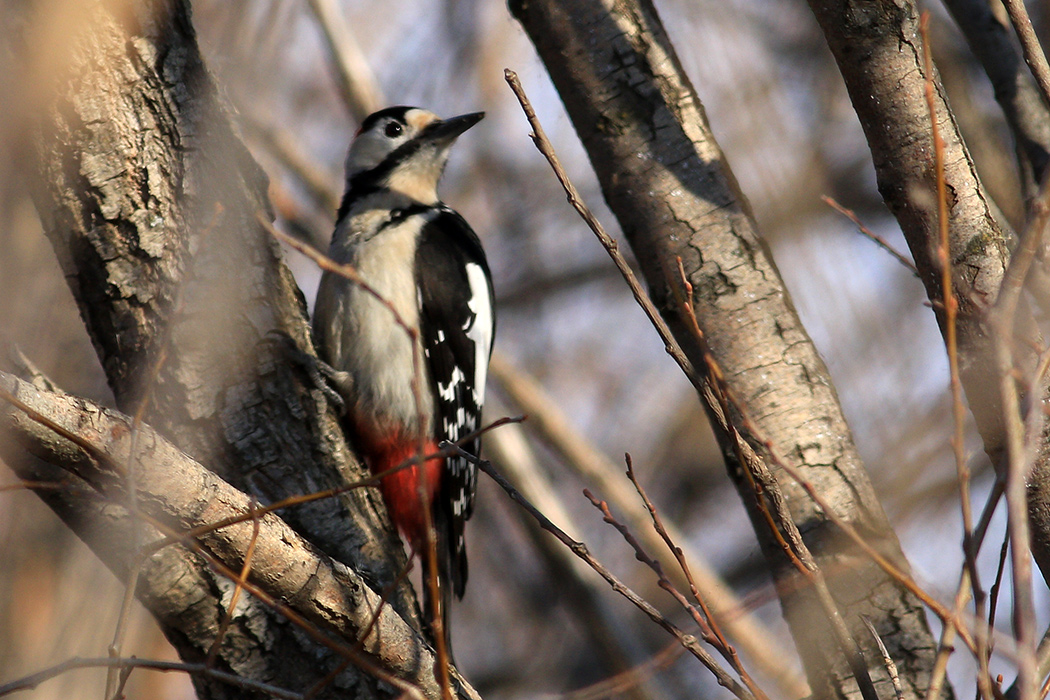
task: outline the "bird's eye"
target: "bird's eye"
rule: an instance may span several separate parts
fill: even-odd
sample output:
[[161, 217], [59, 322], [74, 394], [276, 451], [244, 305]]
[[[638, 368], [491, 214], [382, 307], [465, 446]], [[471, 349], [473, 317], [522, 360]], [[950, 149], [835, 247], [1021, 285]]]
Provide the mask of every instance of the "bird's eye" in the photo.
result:
[[402, 135], [403, 128], [401, 124], [397, 122], [391, 122], [386, 125], [385, 130], [385, 135], [390, 138], [392, 138]]

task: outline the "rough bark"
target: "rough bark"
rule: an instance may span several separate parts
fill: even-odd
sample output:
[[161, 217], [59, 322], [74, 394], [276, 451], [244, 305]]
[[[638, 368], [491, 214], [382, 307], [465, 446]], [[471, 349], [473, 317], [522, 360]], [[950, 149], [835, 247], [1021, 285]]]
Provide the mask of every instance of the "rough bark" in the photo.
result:
[[[935, 170], [930, 118], [925, 99], [925, 80], [916, 8], [910, 2], [882, 3], [865, 12], [844, 2], [810, 3], [841, 70], [873, 155], [880, 192], [901, 226], [930, 299], [937, 302], [939, 323], [943, 326], [942, 295], [938, 249]], [[953, 281], [960, 302], [959, 331], [961, 369], [976, 419], [990, 454], [997, 457], [1002, 448], [1002, 421], [998, 407], [995, 372], [988, 360], [989, 335], [981, 314], [996, 298], [1007, 259], [1007, 247], [938, 83], [935, 97], [937, 114], [945, 147], [945, 179], [948, 187]]]
[[[258, 219], [267, 216], [265, 178], [236, 136], [213, 83], [200, 58], [186, 3], [180, 0], [146, 2], [71, 2], [43, 18], [71, 31], [49, 45], [47, 60], [24, 54], [34, 115], [35, 202], [119, 405], [130, 414], [145, 404], [144, 420], [177, 447], [239, 489], [265, 503], [344, 484], [362, 475], [340, 431], [337, 417], [271, 332], [277, 331], [309, 353], [311, 346], [303, 299], [274, 242]], [[374, 591], [387, 589], [405, 565], [402, 549], [374, 489], [358, 489], [339, 499], [329, 499], [286, 511], [283, 518], [327, 555], [358, 572]], [[256, 605], [248, 626], [231, 628], [218, 660], [232, 670], [266, 682], [287, 679], [303, 690], [332, 669], [316, 662], [321, 650], [271, 610]], [[179, 566], [147, 566], [140, 579], [140, 595], [184, 658], [199, 658], [207, 651], [230, 584], [204, 567], [183, 580], [198, 581], [190, 592], [177, 591]], [[134, 554], [126, 523], [97, 519], [90, 503], [80, 513], [69, 499], [48, 500], [68, 522], [84, 524], [79, 533], [119, 575], [127, 571]], [[382, 697], [389, 688], [351, 667], [325, 693], [352, 687], [362, 697]], [[165, 622], [188, 601], [182, 595], [199, 596], [194, 605], [209, 619], [198, 637]], [[410, 585], [402, 582], [392, 596], [393, 609], [418, 630], [418, 614]], [[203, 697], [241, 697], [245, 691], [198, 682]], [[39, 30], [27, 4], [16, 44]], [[267, 654], [245, 652], [260, 639], [267, 639]]]
[[[184, 638], [189, 643], [216, 638], [234, 585], [229, 579], [211, 576], [208, 562], [178, 542], [154, 548], [169, 533], [202, 528], [192, 540], [233, 572], [240, 572], [248, 550], [252, 551], [249, 581], [269, 597], [270, 604], [255, 595], [243, 597], [223, 639], [223, 661], [237, 658], [236, 673], [281, 687], [305, 690], [303, 667], [317, 664], [318, 640], [299, 631], [299, 644], [294, 648], [265, 621], [276, 601], [334, 640], [366, 673], [344, 674], [321, 697], [383, 697], [372, 685], [368, 673], [374, 666], [417, 688], [425, 698], [442, 697], [433, 673], [434, 656], [418, 635], [355, 571], [325, 555], [271, 512], [247, 518], [256, 506], [252, 498], [223, 481], [147, 426], [135, 426], [131, 418], [82, 399], [39, 390], [0, 371], [0, 389], [29, 408], [33, 414], [5, 401], [0, 409], [1, 443], [6, 457], [25, 479], [39, 476], [28, 454], [72, 473], [77, 480], [66, 480], [67, 489], [45, 490], [47, 500], [119, 574], [127, 574], [129, 564], [124, 544], [136, 537], [147, 549], [138, 593], [170, 637]], [[216, 685], [201, 688], [203, 697], [228, 697], [229, 688]], [[122, 505], [134, 496], [139, 520]], [[134, 494], [129, 492], [127, 472], [134, 469]], [[209, 524], [231, 521], [230, 525], [210, 530]], [[273, 655], [282, 662], [273, 675]], [[146, 526], [143, 515], [162, 529]], [[464, 696], [477, 697], [464, 685]], [[334, 668], [340, 655], [336, 653], [330, 663]], [[67, 433], [56, 435], [55, 424]]]
[[[752, 446], [773, 466], [762, 440], [769, 439], [775, 454], [797, 468], [875, 546], [906, 568], [902, 553], [863, 468], [824, 365], [803, 328], [720, 149], [711, 134], [700, 101], [682, 70], [651, 3], [529, 0], [510, 4], [543, 58], [597, 174], [606, 200], [618, 220], [649, 284], [650, 293], [695, 367], [705, 368], [704, 349], [674, 298], [682, 286], [674, 262], [680, 257], [693, 292], [696, 320], [733, 396], [739, 400], [748, 416], [731, 415], [729, 424], [713, 421], [732, 475], [736, 481], [778, 585], [781, 602], [817, 698], [851, 696], [859, 692], [854, 677], [806, 590], [793, 575], [739, 469], [737, 435], [750, 436]], [[889, 683], [859, 615], [872, 619], [902, 674], [906, 698], [924, 697], [935, 646], [920, 605], [849, 544], [797, 484], [773, 467], [797, 525], [824, 571], [878, 687]]]
[[[838, 64], [872, 153], [880, 192], [901, 227], [943, 333], [945, 324], [938, 246], [935, 167], [931, 122], [924, 91], [926, 81], [916, 7], [909, 1], [870, 3], [811, 0], [810, 4]], [[987, 313], [997, 298], [1009, 258], [1008, 239], [982, 186], [935, 74], [935, 110], [944, 146], [944, 174], [948, 195], [949, 238], [952, 282], [959, 305], [957, 325], [960, 374], [968, 403], [987, 453], [998, 470], [1004, 466], [1005, 443], [1002, 400], [999, 392], [992, 331]], [[1029, 479], [1028, 494], [1033, 556], [1046, 579], [1050, 574], [1050, 442], [1044, 437]], [[1044, 125], [1027, 102], [1033, 99], [1007, 55], [999, 54], [997, 93], [1002, 99], [1003, 81], [1014, 84], [1018, 94], [1003, 106], [1034, 169], [1040, 167]], [[1024, 342], [1016, 344], [1015, 365], [1026, 375], [1037, 359]], [[1036, 326], [1028, 310], [1021, 306], [1016, 323], [1019, 334], [1026, 335]], [[997, 43], [991, 40], [981, 51], [989, 54]], [[965, 5], [957, 2], [956, 13], [967, 11]], [[981, 57], [986, 66], [992, 65], [992, 56]]]

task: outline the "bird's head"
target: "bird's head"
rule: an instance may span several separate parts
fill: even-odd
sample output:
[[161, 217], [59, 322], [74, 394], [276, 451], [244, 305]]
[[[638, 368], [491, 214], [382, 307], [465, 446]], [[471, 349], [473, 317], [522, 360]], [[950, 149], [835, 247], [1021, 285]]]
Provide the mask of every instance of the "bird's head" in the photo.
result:
[[437, 203], [437, 185], [446, 164], [450, 149], [457, 137], [483, 118], [484, 112], [467, 114], [443, 120], [431, 112], [419, 108], [399, 106], [385, 109], [372, 114], [364, 120], [351, 145], [346, 160], [347, 188], [359, 195], [365, 194], [370, 190], [388, 190], [399, 193], [424, 204]]

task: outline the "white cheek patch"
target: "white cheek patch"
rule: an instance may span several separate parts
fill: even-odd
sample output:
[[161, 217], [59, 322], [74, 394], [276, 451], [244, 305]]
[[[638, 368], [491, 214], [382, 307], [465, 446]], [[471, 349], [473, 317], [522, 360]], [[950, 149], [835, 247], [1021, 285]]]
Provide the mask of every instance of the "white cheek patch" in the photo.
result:
[[493, 312], [487, 279], [484, 271], [481, 266], [475, 263], [468, 263], [465, 268], [472, 295], [467, 305], [474, 315], [472, 322], [464, 329], [468, 337], [474, 342], [475, 356], [474, 399], [479, 408], [483, 405], [487, 374], [488, 362], [492, 344]]

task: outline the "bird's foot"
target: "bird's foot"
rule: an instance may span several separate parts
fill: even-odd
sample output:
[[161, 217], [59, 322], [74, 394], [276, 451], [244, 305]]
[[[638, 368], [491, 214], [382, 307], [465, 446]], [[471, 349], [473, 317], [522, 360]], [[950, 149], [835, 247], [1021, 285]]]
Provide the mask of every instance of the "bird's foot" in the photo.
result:
[[344, 397], [349, 395], [352, 379], [348, 373], [339, 371], [320, 359], [315, 355], [302, 350], [291, 336], [280, 330], [271, 330], [267, 335], [265, 340], [275, 344], [283, 355], [304, 370], [313, 388], [321, 392], [341, 416], [346, 413], [346, 401]]

